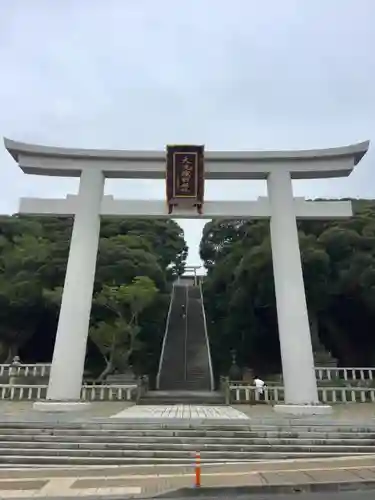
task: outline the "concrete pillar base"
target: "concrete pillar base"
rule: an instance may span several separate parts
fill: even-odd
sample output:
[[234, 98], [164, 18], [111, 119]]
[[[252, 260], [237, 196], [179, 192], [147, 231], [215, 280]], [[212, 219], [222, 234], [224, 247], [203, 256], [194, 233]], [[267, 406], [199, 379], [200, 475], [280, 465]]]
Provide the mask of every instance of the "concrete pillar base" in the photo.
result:
[[278, 404], [273, 407], [275, 412], [282, 414], [300, 416], [323, 415], [328, 415], [332, 414], [333, 410], [331, 406], [327, 405], [308, 405], [286, 404]]
[[51, 401], [45, 400], [47, 401], [38, 401], [33, 404], [33, 409], [37, 411], [46, 412], [51, 412], [56, 413], [63, 412], [80, 411], [88, 409], [90, 406], [90, 402], [72, 401], [57, 401], [49, 400]]

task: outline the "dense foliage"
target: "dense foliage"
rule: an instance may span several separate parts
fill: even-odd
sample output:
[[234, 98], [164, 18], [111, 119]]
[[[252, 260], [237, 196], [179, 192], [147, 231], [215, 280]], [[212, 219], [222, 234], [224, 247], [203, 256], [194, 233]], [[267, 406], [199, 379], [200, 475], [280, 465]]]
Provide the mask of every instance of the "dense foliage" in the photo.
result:
[[[356, 214], [353, 218], [337, 221], [302, 221], [298, 223], [303, 268], [314, 350], [330, 352], [342, 366], [375, 366], [375, 205], [374, 201], [356, 200], [352, 203]], [[205, 303], [212, 351], [216, 373], [225, 373], [231, 361], [230, 351], [235, 349], [240, 366], [252, 368], [264, 375], [281, 372], [269, 229], [268, 221], [226, 220], [214, 220], [205, 225], [200, 248], [201, 257], [207, 269], [207, 277], [205, 281]]]
[[[99, 374], [106, 368], [108, 373], [131, 363], [133, 368], [141, 363], [143, 372], [152, 374], [156, 370], [169, 302], [170, 282], [184, 271], [187, 249], [181, 228], [172, 220], [151, 220], [103, 218], [97, 265], [88, 349], [87, 365]], [[69, 218], [48, 217], [3, 216], [0, 219], [0, 353], [2, 362], [9, 361], [17, 352], [24, 362], [47, 362], [51, 360], [73, 221]], [[111, 355], [112, 350], [116, 352], [116, 357]]]

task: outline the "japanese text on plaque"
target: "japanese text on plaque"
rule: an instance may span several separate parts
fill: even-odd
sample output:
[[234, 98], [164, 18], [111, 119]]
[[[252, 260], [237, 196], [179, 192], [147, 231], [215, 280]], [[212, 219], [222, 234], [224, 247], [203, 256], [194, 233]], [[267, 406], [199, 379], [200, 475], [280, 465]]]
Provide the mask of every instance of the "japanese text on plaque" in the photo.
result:
[[192, 154], [186, 154], [180, 155], [176, 154], [175, 160], [179, 160], [176, 164], [181, 168], [177, 168], [176, 183], [176, 194], [179, 195], [193, 196], [196, 190], [195, 173], [195, 169], [196, 155]]

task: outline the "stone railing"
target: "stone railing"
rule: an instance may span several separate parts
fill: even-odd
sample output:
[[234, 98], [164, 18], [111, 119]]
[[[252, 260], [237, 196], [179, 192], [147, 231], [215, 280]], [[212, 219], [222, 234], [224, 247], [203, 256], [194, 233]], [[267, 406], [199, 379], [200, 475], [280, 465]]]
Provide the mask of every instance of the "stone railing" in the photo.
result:
[[[325, 381], [330, 380], [340, 379], [349, 381], [353, 380], [360, 381], [375, 380], [375, 367], [347, 367], [343, 368], [329, 367], [316, 367], [315, 370], [317, 380]], [[22, 364], [18, 366], [13, 366], [10, 364], [0, 364], [0, 377], [9, 375], [10, 368], [12, 376], [37, 377], [46, 377], [50, 375], [51, 363], [45, 363], [43, 364]]]
[[8, 376], [10, 373], [12, 376], [33, 377], [46, 377], [50, 375], [51, 364], [22, 364], [18, 365], [4, 364], [0, 364], [0, 377]]
[[[83, 385], [81, 391], [81, 401], [127, 401], [136, 400], [137, 396], [138, 387], [135, 383], [134, 385], [119, 386], [111, 385]], [[17, 401], [26, 400], [31, 401], [44, 400], [46, 397], [48, 385], [18, 385], [0, 384], [0, 400], [12, 400]]]
[[317, 380], [328, 380], [341, 379], [347, 381], [362, 381], [375, 380], [375, 367], [347, 367], [343, 368], [329, 367], [316, 367], [315, 370]]
[[[230, 382], [228, 386], [226, 402], [229, 404], [248, 404], [254, 402], [261, 401], [272, 404], [284, 402], [284, 388], [281, 386], [275, 386], [265, 387], [264, 394], [259, 396], [254, 386]], [[375, 388], [353, 387], [319, 387], [318, 392], [320, 402], [327, 404], [344, 403], [375, 403]]]
[[[226, 383], [224, 379], [222, 382], [222, 389], [226, 396], [226, 402], [229, 404], [247, 404], [259, 401], [271, 404], [280, 403], [284, 402], [284, 388], [281, 386], [276, 386], [266, 387], [263, 395], [260, 397], [253, 386], [235, 382]], [[82, 385], [81, 396], [81, 401], [137, 401], [141, 395], [140, 391], [144, 391], [144, 385], [133, 385], [120, 386], [112, 385]], [[364, 403], [368, 402], [375, 403], [375, 388], [349, 387], [325, 387], [323, 388], [318, 388], [319, 400], [323, 403], [331, 404], [340, 403]], [[47, 385], [18, 385], [0, 384], [0, 400], [28, 401], [45, 400], [47, 391]]]

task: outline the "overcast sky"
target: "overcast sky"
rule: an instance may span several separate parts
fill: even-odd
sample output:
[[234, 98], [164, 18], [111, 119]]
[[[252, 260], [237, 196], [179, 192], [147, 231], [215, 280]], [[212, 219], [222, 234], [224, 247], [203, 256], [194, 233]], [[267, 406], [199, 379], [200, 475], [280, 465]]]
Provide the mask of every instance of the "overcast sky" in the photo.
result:
[[[60, 146], [114, 149], [164, 149], [166, 144], [181, 143], [204, 144], [207, 150], [301, 149], [340, 146], [375, 138], [375, 0], [0, 0], [0, 135], [21, 141]], [[20, 196], [62, 197], [77, 190], [77, 180], [28, 176], [23, 174], [0, 143], [0, 213], [15, 213]], [[374, 151], [370, 151], [349, 179], [295, 182], [295, 194], [310, 197], [375, 197]], [[265, 182], [227, 182], [211, 181], [206, 184], [206, 199], [252, 199], [265, 194]], [[120, 180], [106, 182], [106, 192], [122, 198], [164, 198], [164, 182]], [[198, 249], [203, 223], [194, 220], [181, 222], [190, 248], [189, 263], [199, 263]]]

